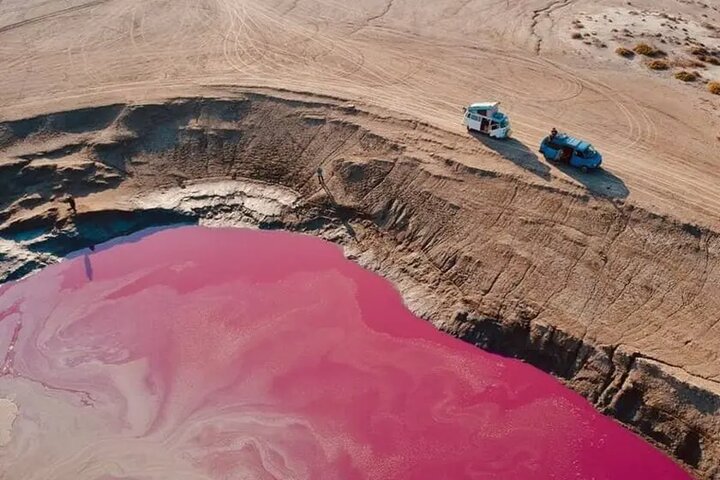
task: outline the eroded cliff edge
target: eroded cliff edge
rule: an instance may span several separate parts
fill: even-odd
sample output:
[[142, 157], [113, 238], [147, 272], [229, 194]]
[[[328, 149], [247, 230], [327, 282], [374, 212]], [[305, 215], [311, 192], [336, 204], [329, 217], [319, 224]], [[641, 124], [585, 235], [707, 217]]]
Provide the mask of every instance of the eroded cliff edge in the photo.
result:
[[[519, 358], [555, 375], [602, 410], [657, 443], [704, 478], [720, 478], [720, 240], [716, 232], [675, 221], [540, 175], [534, 181], [485, 169], [474, 159], [496, 154], [473, 139], [442, 132], [410, 119], [392, 118], [326, 98], [246, 92], [233, 98], [180, 99], [137, 105], [111, 105], [0, 123], [0, 274], [4, 280], [18, 278], [74, 250], [147, 227], [183, 222], [280, 228], [317, 234], [343, 244], [351, 257], [395, 282], [412, 310], [445, 331], [488, 350]], [[59, 198], [68, 193], [75, 197], [79, 212], [73, 217]], [[318, 182], [317, 169], [322, 168], [325, 188]], [[528, 152], [527, 170], [537, 168]]]

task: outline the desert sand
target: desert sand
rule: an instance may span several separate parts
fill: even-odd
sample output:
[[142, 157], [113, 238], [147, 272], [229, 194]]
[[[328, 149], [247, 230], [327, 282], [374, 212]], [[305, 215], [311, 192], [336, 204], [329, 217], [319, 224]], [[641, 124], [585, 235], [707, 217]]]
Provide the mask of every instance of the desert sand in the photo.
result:
[[[199, 2], [94, 1], [32, 2], [5, 0], [2, 5], [2, 78], [0, 86], [0, 116], [8, 119], [120, 100], [135, 102], [158, 96], [199, 93], [203, 87], [234, 86], [260, 86], [327, 94], [374, 105], [422, 120], [450, 131], [458, 131], [460, 106], [477, 99], [500, 100], [514, 122], [515, 138], [533, 148], [553, 124], [589, 140], [605, 153], [607, 168], [626, 185], [618, 194], [636, 203], [706, 225], [719, 227], [720, 193], [716, 180], [720, 129], [717, 98], [662, 79], [648, 78], [621, 64], [612, 66], [573, 54], [578, 45], [567, 39], [571, 21], [584, 14], [596, 15], [627, 2], [526, 2], [511, 4], [499, 1], [442, 1], [427, 5], [412, 1], [306, 2], [203, 1]], [[718, 6], [702, 6], [701, 2], [651, 1], [633, 3], [633, 8], [667, 12], [720, 26]], [[498, 168], [508, 170], [508, 161], [497, 159]]]
[[[720, 79], [720, 70], [709, 60], [693, 66], [702, 77], [688, 84], [673, 77], [701, 46], [713, 58], [720, 47], [720, 5], [695, 1], [418, 1], [217, 0], [183, 1], [96, 0], [89, 2], [0, 1], [0, 262], [3, 280], [19, 278], [71, 251], [143, 227], [182, 220], [210, 224], [238, 224], [305, 231], [336, 240], [359, 262], [394, 281], [413, 310], [442, 329], [485, 348], [524, 359], [558, 376], [604, 411], [666, 450], [702, 479], [720, 476], [720, 236], [720, 97], [707, 91], [708, 82]], [[604, 155], [603, 171], [584, 174], [537, 157], [537, 145], [553, 126], [588, 140]], [[469, 135], [461, 124], [461, 107], [476, 100], [497, 100], [511, 117], [513, 138], [503, 143]], [[669, 70], [652, 71], [641, 54], [629, 60], [614, 53], [617, 46], [632, 48], [641, 41], [662, 49]], [[75, 195], [79, 213], [73, 217], [60, 199], [63, 194]], [[314, 172], [323, 167], [332, 198], [319, 186]]]

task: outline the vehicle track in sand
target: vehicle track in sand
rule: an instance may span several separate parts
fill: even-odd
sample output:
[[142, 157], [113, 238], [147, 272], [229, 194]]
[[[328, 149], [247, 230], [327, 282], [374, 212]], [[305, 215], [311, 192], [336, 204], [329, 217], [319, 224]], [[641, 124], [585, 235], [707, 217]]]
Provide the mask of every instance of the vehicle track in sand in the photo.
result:
[[[718, 161], [712, 158], [715, 120], [691, 113], [693, 102], [684, 93], [657, 82], [658, 94], [647, 89], [639, 94], [614, 77], [555, 56], [552, 44], [543, 45], [541, 55], [521, 48], [531, 36], [547, 34], [531, 26], [538, 15], [553, 21], [554, 9], [582, 8], [583, 2], [533, 2], [524, 10], [512, 5], [508, 25], [492, 21], [508, 9], [504, 1], [447, 0], [440, 5], [412, 11], [412, 4], [365, 0], [349, 5], [331, 0], [294, 1], [212, 0], [168, 4], [159, 0], [110, 0], [86, 3], [55, 12], [43, 1], [0, 6], [0, 22], [7, 7], [15, 19], [23, 17], [23, 11], [34, 12], [32, 18], [0, 31], [1, 48], [10, 53], [0, 61], [7, 74], [1, 81], [0, 115], [16, 116], [24, 110], [40, 112], [52, 105], [162, 95], [162, 91], [191, 90], [209, 84], [266, 87], [327, 94], [387, 110], [388, 114], [409, 116], [447, 130], [450, 134], [461, 134], [460, 106], [477, 99], [499, 99], [511, 116], [518, 145], [511, 145], [497, 155], [479, 155], [475, 165], [525, 173], [514, 165], [536, 153], [538, 142], [553, 125], [590, 140], [605, 154], [605, 167], [626, 186], [628, 199], [667, 214], [714, 226], [720, 226], [720, 194], [717, 189]], [[549, 165], [552, 175], [594, 188], [600, 181]], [[477, 28], [466, 20], [484, 9], [488, 14], [479, 19]], [[685, 121], [679, 125], [657, 111], [669, 111]], [[686, 152], [704, 153], [705, 161], [697, 162]], [[487, 152], [489, 147], [478, 141], [478, 151]]]
[[19, 28], [28, 26], [51, 19], [54, 19], [60, 16], [76, 12], [106, 3], [111, 0], [90, 0], [92, 1], [75, 6], [69, 7], [48, 13], [36, 16], [12, 23], [0, 26], [0, 34]]

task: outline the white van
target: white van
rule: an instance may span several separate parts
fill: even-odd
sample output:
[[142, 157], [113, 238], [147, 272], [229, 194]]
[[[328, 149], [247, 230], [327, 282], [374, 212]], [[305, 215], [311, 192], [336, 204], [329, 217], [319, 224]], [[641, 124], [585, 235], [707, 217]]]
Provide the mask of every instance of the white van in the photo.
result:
[[463, 108], [464, 114], [464, 123], [469, 131], [475, 131], [483, 133], [495, 138], [506, 138], [510, 136], [511, 132], [510, 123], [508, 117], [503, 113], [498, 110], [499, 102], [478, 102]]

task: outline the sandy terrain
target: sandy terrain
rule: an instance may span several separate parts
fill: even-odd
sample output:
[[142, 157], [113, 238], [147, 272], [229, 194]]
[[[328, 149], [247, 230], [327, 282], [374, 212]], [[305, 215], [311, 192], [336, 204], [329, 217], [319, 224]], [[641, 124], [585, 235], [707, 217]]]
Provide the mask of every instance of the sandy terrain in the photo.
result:
[[11, 438], [11, 432], [13, 424], [18, 412], [17, 406], [11, 401], [7, 399], [0, 399], [0, 448], [8, 444]]
[[[252, 85], [330, 94], [412, 116], [457, 133], [460, 106], [477, 99], [498, 99], [513, 118], [515, 137], [533, 150], [552, 125], [589, 139], [605, 154], [607, 168], [625, 184], [617, 194], [644, 206], [713, 227], [720, 227], [720, 190], [717, 186], [720, 123], [717, 97], [662, 79], [648, 78], [623, 64], [606, 65], [572, 54], [574, 44], [567, 40], [570, 22], [584, 14], [599, 15], [607, 8], [626, 6], [626, 2], [532, 1], [509, 7], [506, 1], [445, 1], [419, 7], [418, 2], [365, 0], [360, 2], [314, 1], [253, 2], [232, 0], [185, 2], [116, 0], [37, 2], [5, 0], [0, 7], [0, 69], [0, 117], [15, 118], [112, 100], [136, 101], [152, 96], [195, 92], [204, 85]], [[695, 22], [720, 24], [718, 9], [692, 3], [666, 0], [633, 2], [633, 9], [657, 12], [667, 11]], [[498, 168], [508, 170], [508, 161], [498, 160]]]
[[[709, 25], [720, 25], [719, 7], [688, 1], [490, 1], [252, 1], [40, 1], [0, 0], [0, 250], [3, 279], [17, 278], [77, 248], [143, 227], [185, 219], [208, 224], [257, 224], [319, 233], [347, 244], [361, 262], [397, 282], [412, 309], [455, 335], [492, 350], [521, 357], [560, 377], [600, 408], [654, 441], [706, 478], [717, 478], [720, 461], [720, 288], [720, 97], [709, 94], [702, 80], [686, 84], [672, 77], [676, 70], [649, 72], [640, 56], [628, 61], [614, 53], [615, 47], [650, 41], [674, 61], [687, 54], [683, 29], [712, 53], [719, 40]], [[554, 126], [587, 139], [604, 154], [604, 171], [587, 174], [549, 164], [536, 156], [538, 142]], [[498, 142], [468, 135], [460, 123], [461, 106], [479, 99], [499, 100], [513, 122], [514, 140]], [[318, 165], [327, 170], [328, 184], [340, 206], [333, 209], [314, 176]], [[69, 192], [78, 198], [79, 215], [73, 219], [57, 196]], [[709, 62], [701, 71], [704, 80], [720, 79], [718, 69]], [[677, 35], [663, 30], [663, 13], [673, 18]], [[576, 30], [588, 31], [598, 41], [571, 38]], [[200, 96], [219, 100], [168, 100]], [[632, 26], [632, 39], [619, 34]]]

